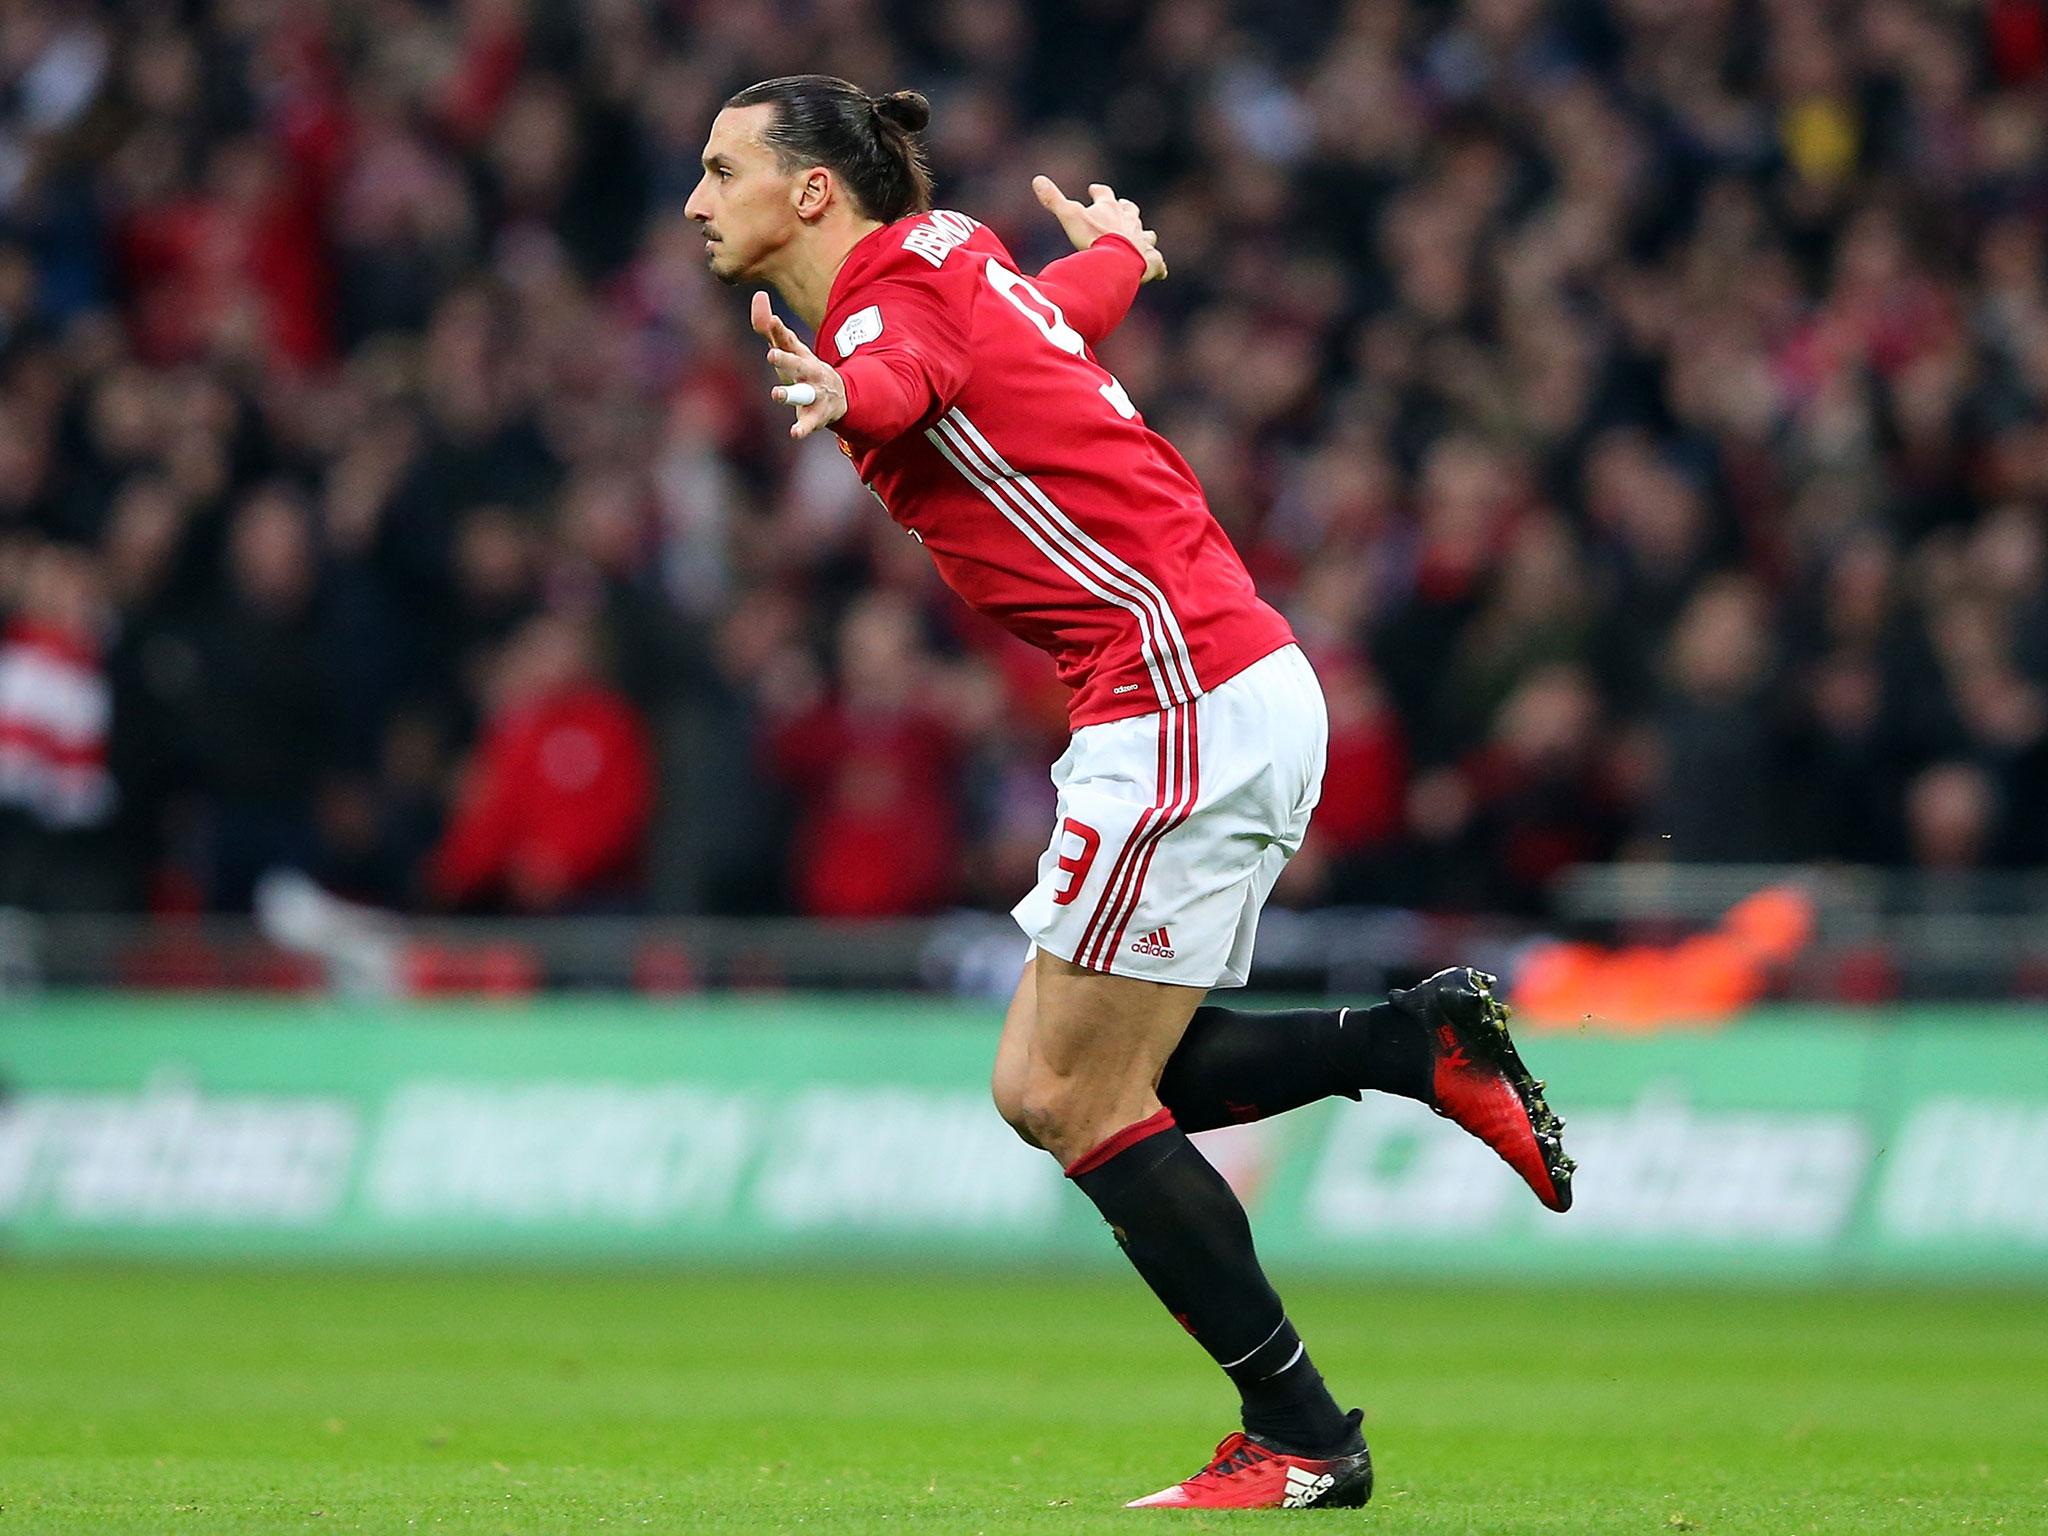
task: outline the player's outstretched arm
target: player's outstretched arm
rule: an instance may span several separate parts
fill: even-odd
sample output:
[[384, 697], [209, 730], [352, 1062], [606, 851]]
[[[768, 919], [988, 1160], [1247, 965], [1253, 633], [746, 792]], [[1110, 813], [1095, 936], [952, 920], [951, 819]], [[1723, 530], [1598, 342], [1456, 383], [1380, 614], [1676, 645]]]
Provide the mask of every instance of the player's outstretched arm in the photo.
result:
[[1135, 203], [1116, 197], [1111, 186], [1091, 184], [1092, 202], [1085, 205], [1066, 197], [1047, 176], [1034, 177], [1034, 190], [1077, 248], [1075, 253], [1048, 264], [1035, 278], [1039, 290], [1062, 310], [1068, 324], [1091, 345], [1097, 344], [1124, 319], [1141, 283], [1165, 277], [1167, 268], [1157, 249], [1156, 236], [1144, 227]]
[[752, 300], [751, 319], [753, 329], [771, 344], [767, 359], [783, 383], [771, 392], [774, 401], [796, 407], [797, 415], [789, 434], [798, 440], [840, 419], [847, 410], [846, 389], [838, 371], [818, 358], [774, 312], [767, 293], [757, 291]]

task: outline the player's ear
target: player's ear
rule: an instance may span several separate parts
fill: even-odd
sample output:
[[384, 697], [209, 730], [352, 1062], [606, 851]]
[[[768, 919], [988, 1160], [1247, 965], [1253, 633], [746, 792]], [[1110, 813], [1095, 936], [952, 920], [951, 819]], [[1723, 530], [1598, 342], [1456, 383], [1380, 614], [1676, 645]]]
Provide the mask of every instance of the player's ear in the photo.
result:
[[794, 204], [797, 215], [806, 221], [815, 220], [823, 214], [831, 201], [834, 190], [832, 173], [824, 167], [816, 166], [809, 168], [796, 178], [794, 185]]

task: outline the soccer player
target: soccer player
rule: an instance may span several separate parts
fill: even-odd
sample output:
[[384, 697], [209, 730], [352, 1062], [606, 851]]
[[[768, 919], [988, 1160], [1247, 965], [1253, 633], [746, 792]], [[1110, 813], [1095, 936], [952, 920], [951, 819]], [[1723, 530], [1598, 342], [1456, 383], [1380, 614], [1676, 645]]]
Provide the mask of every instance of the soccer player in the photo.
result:
[[1048, 653], [1071, 690], [1072, 743], [1054, 768], [1058, 819], [1034, 889], [1013, 910], [1034, 948], [1008, 1012], [993, 1068], [996, 1106], [1023, 1138], [1053, 1155], [1104, 1217], [1135, 1269], [1240, 1390], [1243, 1423], [1199, 1473], [1135, 1505], [1208, 1508], [1363, 1504], [1373, 1481], [1358, 1410], [1340, 1411], [1261, 1269], [1240, 1201], [1186, 1134], [1372, 1088], [1419, 1099], [1492, 1145], [1553, 1210], [1569, 1206], [1571, 1171], [1554, 1117], [1511, 1044], [1487, 975], [1451, 969], [1375, 1007], [1256, 1014], [1203, 1004], [1207, 990], [1246, 982], [1259, 912], [1319, 799], [1328, 725], [1317, 681], [1283, 618], [1260, 599], [1189, 468], [1091, 351], [1167, 265], [1134, 204], [1095, 184], [1085, 205], [1039, 176], [1034, 191], [1077, 249], [1028, 277], [989, 229], [961, 213], [934, 209], [918, 140], [930, 108], [915, 92], [873, 97], [839, 78], [800, 75], [756, 84], [731, 97], [714, 122], [686, 214], [702, 226], [710, 271], [723, 282], [769, 285], [818, 338], [813, 352], [755, 291], [751, 311], [798, 439], [829, 427], [867, 485], [964, 600]]

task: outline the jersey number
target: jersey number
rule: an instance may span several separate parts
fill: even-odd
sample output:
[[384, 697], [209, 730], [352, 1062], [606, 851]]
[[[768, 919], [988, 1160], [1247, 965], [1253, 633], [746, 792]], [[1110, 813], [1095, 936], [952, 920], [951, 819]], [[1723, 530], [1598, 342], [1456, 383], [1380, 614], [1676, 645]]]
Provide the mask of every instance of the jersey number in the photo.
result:
[[1062, 838], [1069, 833], [1080, 840], [1081, 848], [1075, 855], [1061, 851], [1056, 857], [1056, 866], [1069, 877], [1067, 884], [1052, 897], [1055, 905], [1070, 905], [1080, 893], [1100, 846], [1100, 833], [1095, 829], [1070, 817], [1063, 820], [1061, 830]]
[[[1003, 266], [993, 258], [988, 258], [985, 269], [989, 283], [1034, 324], [1055, 347], [1077, 358], [1085, 358], [1086, 343], [1082, 335], [1068, 324], [1060, 307], [1023, 276]], [[1111, 375], [1098, 391], [1125, 419], [1133, 419], [1138, 414], [1125, 388]]]

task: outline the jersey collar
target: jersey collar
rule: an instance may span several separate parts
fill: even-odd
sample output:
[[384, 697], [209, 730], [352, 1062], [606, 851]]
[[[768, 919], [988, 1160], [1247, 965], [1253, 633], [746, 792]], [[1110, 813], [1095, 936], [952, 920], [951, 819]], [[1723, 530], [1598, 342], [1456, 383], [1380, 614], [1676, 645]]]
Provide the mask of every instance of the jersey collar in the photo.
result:
[[890, 224], [881, 225], [864, 236], [849, 250], [829, 289], [824, 315], [831, 315], [842, 299], [844, 291], [860, 280], [867, 271], [886, 258], [889, 247], [886, 237], [901, 226], [926, 215], [914, 214]]

